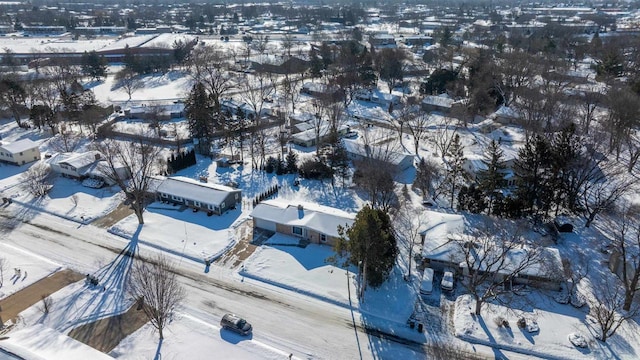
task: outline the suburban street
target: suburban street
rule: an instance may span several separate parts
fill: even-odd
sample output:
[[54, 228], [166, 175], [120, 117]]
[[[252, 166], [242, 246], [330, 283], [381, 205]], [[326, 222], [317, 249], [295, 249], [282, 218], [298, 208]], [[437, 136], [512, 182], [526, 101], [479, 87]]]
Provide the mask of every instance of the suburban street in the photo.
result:
[[[408, 341], [396, 342], [392, 337], [368, 335], [359, 325], [355, 332], [350, 310], [268, 285], [237, 278], [230, 270], [213, 266], [205, 273], [204, 265], [174, 258], [179, 270], [180, 280], [186, 288], [187, 295], [182, 312], [217, 326], [220, 317], [227, 312], [236, 312], [250, 319], [254, 327], [253, 341], [261, 342], [301, 358], [364, 359], [385, 358], [384, 352], [405, 353], [407, 358], [424, 358], [423, 349], [420, 344]], [[21, 248], [82, 273], [92, 273], [117, 257], [127, 243], [123, 240], [97, 227], [81, 225], [46, 214], [40, 214], [23, 223], [9, 217], [4, 209], [0, 213], [0, 217], [3, 242]], [[140, 248], [141, 256], [148, 256], [152, 250]]]

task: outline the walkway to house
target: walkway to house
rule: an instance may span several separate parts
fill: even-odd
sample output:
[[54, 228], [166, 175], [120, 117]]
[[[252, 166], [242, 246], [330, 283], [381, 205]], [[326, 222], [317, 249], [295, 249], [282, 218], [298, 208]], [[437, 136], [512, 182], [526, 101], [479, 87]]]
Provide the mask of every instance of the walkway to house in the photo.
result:
[[96, 220], [92, 222], [92, 225], [103, 228], [108, 228], [112, 226], [121, 220], [130, 215], [134, 213], [134, 212], [129, 205], [123, 202], [111, 212]]
[[236, 234], [238, 241], [236, 245], [222, 256], [218, 258], [215, 262], [220, 265], [227, 266], [232, 269], [236, 268], [256, 250], [257, 246], [253, 241], [254, 234], [253, 231], [253, 224], [252, 220], [248, 219], [236, 227]]

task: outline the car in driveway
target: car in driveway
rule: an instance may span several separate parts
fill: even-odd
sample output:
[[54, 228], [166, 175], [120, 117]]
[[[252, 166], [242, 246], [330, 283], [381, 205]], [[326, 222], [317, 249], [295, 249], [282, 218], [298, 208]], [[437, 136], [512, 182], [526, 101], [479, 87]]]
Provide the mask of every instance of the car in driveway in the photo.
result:
[[434, 270], [431, 268], [425, 268], [424, 270], [420, 288], [420, 294], [425, 295], [431, 294], [433, 289], [433, 284]]
[[441, 288], [446, 291], [452, 291], [454, 286], [454, 280], [453, 273], [449, 271], [445, 271], [443, 277], [441, 281]]
[[230, 330], [237, 333], [241, 335], [249, 335], [252, 331], [252, 325], [242, 318], [234, 314], [228, 313], [222, 317], [220, 324], [222, 328]]

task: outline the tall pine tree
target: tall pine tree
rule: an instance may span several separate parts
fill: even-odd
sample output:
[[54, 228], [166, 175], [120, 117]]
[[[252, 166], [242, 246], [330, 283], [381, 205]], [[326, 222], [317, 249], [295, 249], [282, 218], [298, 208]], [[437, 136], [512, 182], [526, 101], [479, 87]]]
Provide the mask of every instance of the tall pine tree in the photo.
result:
[[528, 139], [523, 147], [518, 151], [518, 157], [515, 162], [516, 195], [519, 201], [523, 205], [523, 214], [533, 214], [538, 215], [542, 212], [547, 214], [552, 202], [552, 195], [549, 182], [551, 157], [550, 146], [547, 140], [538, 133]]
[[208, 154], [213, 135], [214, 127], [213, 107], [203, 84], [198, 82], [193, 87], [185, 103], [185, 117], [187, 118], [189, 130], [193, 139], [198, 139], [199, 143], [199, 153]]
[[447, 153], [448, 160], [447, 179], [447, 185], [449, 186], [450, 196], [450, 205], [453, 209], [456, 194], [460, 186], [462, 186], [464, 181], [464, 171], [463, 166], [466, 159], [464, 156], [464, 147], [461, 143], [459, 135], [455, 133]]
[[494, 201], [498, 195], [499, 189], [503, 187], [505, 182], [505, 171], [504, 152], [496, 141], [492, 140], [484, 152], [482, 162], [486, 168], [478, 173], [478, 189], [482, 191], [488, 199], [488, 213], [491, 214]]
[[339, 227], [338, 230], [341, 235], [335, 246], [337, 254], [348, 255], [348, 262], [353, 265], [359, 266], [360, 273], [362, 281], [361, 286], [361, 296], [366, 285], [370, 285], [375, 288], [381, 286], [388, 277], [394, 265], [398, 251], [393, 229], [389, 215], [380, 209], [373, 209], [366, 205], [358, 213], [352, 226], [347, 228]]

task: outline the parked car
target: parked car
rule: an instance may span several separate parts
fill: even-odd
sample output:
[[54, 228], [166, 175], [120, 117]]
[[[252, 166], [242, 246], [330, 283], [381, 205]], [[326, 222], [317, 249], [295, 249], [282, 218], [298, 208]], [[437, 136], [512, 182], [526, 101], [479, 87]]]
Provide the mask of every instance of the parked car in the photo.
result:
[[431, 294], [433, 289], [433, 280], [434, 270], [431, 268], [425, 268], [424, 270], [420, 288], [420, 293], [426, 295]]
[[446, 273], [445, 271], [441, 282], [441, 288], [444, 290], [448, 291], [452, 291], [454, 286], [454, 280], [453, 273], [448, 271]]
[[222, 328], [230, 330], [242, 335], [249, 335], [252, 331], [252, 325], [242, 318], [234, 314], [226, 313], [222, 318], [220, 324]]

